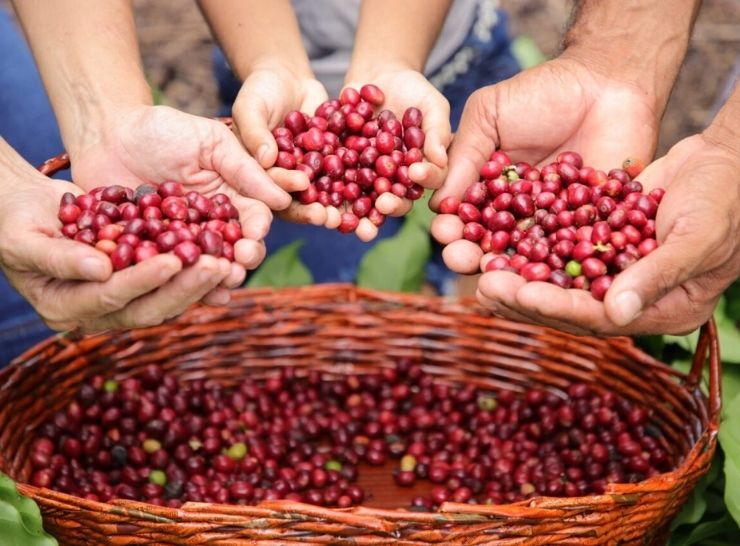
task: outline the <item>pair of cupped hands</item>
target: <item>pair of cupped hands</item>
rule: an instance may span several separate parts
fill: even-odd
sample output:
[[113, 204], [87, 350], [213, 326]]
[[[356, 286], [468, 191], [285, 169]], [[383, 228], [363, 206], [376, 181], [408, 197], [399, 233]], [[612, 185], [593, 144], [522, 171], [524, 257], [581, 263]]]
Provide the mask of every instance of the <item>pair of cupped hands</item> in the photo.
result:
[[[70, 150], [74, 185], [27, 172], [14, 195], [0, 204], [0, 241], [5, 274], [52, 328], [94, 330], [155, 325], [178, 314], [196, 300], [219, 306], [229, 302], [229, 289], [240, 285], [265, 256], [264, 238], [269, 230], [273, 211], [291, 221], [335, 227], [338, 215], [318, 204], [303, 206], [292, 201], [290, 194], [308, 187], [305, 174], [274, 167], [278, 149], [270, 132], [291, 109], [311, 113], [328, 97], [322, 85], [310, 75], [299, 75], [277, 66], [256, 68], [245, 81], [233, 108], [233, 126], [161, 106], [125, 106], [113, 110], [80, 150]], [[605, 335], [689, 331], [707, 319], [724, 288], [734, 280], [738, 260], [737, 217], [730, 208], [737, 201], [740, 157], [706, 135], [696, 135], [676, 144], [667, 155], [648, 166], [639, 178], [646, 190], [662, 186], [666, 191], [657, 219], [658, 249], [617, 277], [604, 302], [595, 301], [587, 291], [565, 290], [546, 283], [529, 283], [512, 273], [495, 271], [479, 277], [478, 300], [497, 313], [520, 321], [543, 324], [576, 333]], [[385, 107], [399, 114], [412, 105], [422, 110], [426, 161], [409, 169], [412, 180], [435, 192], [430, 203], [434, 209], [445, 196], [461, 196], [467, 186], [478, 179], [478, 170], [495, 149], [503, 149], [513, 158], [542, 166], [564, 150], [578, 151], [589, 165], [606, 170], [620, 165], [625, 157], [651, 158], [656, 145], [658, 117], [637, 87], [592, 70], [577, 59], [561, 57], [471, 95], [453, 142], [447, 101], [419, 72], [402, 66], [362, 76], [363, 81], [347, 78], [352, 87], [374, 82], [386, 93]], [[120, 184], [131, 186], [175, 180], [206, 195], [225, 192], [239, 210], [245, 238], [236, 245], [236, 264], [207, 255], [185, 270], [174, 255], [160, 255], [114, 274], [107, 257], [93, 248], [58, 237], [57, 209], [63, 192], [81, 193], [101, 185]], [[445, 255], [449, 268], [462, 273], [478, 272], [480, 250], [461, 243]], [[431, 234], [444, 245], [461, 237], [458, 225], [444, 214], [434, 220]], [[394, 197], [378, 205], [386, 215], [403, 215], [411, 204]], [[364, 239], [377, 234], [365, 225]]]

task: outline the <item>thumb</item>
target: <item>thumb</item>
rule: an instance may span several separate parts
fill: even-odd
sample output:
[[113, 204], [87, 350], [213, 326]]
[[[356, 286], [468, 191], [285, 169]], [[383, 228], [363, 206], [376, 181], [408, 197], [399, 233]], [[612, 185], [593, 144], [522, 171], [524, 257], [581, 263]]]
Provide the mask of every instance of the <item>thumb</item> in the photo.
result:
[[105, 254], [86, 244], [62, 238], [54, 238], [38, 233], [23, 238], [22, 246], [10, 249], [5, 253], [6, 263], [12, 268], [17, 270], [37, 273], [57, 279], [93, 281], [105, 281], [112, 275], [112, 268], [110, 260]]
[[235, 107], [234, 114], [234, 122], [236, 130], [245, 148], [258, 162], [265, 169], [273, 166], [277, 158], [278, 150], [275, 140], [269, 128], [269, 114], [267, 106], [261, 99], [251, 98]]
[[441, 188], [435, 192], [430, 202], [430, 207], [436, 210], [442, 200], [449, 196], [461, 197], [468, 186], [479, 179], [479, 172], [484, 163], [489, 160], [490, 155], [496, 149], [499, 139], [493, 116], [485, 102], [493, 103], [493, 96], [486, 102], [482, 91], [478, 91], [470, 97], [464, 109], [458, 129], [453, 139], [449, 154], [449, 169], [447, 177]]
[[700, 267], [706, 267], [709, 256], [714, 245], [702, 230], [697, 229], [680, 233], [669, 234], [664, 243], [648, 255], [637, 262], [618, 275], [607, 292], [604, 303], [606, 312], [610, 320], [618, 326], [624, 326], [632, 322], [644, 311], [672, 290], [696, 275]]
[[221, 125], [218, 131], [223, 131], [213, 158], [214, 167], [227, 183], [236, 189], [243, 195], [259, 200], [276, 210], [281, 210], [287, 207], [291, 201], [291, 196], [286, 192], [277, 186], [264, 170], [241, 146], [236, 136], [227, 129], [225, 125]]

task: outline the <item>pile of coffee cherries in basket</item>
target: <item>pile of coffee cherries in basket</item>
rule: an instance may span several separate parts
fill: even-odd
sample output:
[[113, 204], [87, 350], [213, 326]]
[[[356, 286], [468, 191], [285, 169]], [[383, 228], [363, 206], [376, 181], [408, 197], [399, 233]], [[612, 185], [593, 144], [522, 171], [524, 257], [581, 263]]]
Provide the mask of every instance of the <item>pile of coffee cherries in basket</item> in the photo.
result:
[[555, 161], [540, 170], [523, 162], [513, 164], [504, 152], [496, 151], [480, 171], [481, 180], [468, 187], [462, 199], [448, 197], [440, 203], [440, 214], [457, 214], [464, 223], [463, 237], [480, 245], [483, 252], [495, 254], [485, 265], [485, 271], [502, 270], [517, 272], [528, 281], [546, 281], [564, 288], [589, 289], [596, 300], [603, 300], [614, 276], [657, 248], [655, 217], [665, 190], [657, 188], [644, 195], [641, 183], [634, 179], [641, 171], [642, 165], [639, 161], [626, 161], [622, 169], [613, 169], [608, 173], [584, 166], [581, 156], [574, 152], [562, 152]]
[[488, 391], [472, 385], [453, 385], [426, 373], [419, 364], [404, 360], [377, 373], [332, 377], [315, 370], [298, 377], [290, 367], [267, 379], [247, 379], [229, 388], [216, 381], [193, 381], [181, 383], [154, 364], [146, 367], [137, 375], [118, 382], [98, 376], [82, 386], [75, 400], [37, 429], [30, 453], [30, 483], [95, 500], [134, 499], [177, 508], [186, 501], [249, 504], [277, 498], [335, 507], [348, 507], [372, 500], [356, 482], [359, 474], [372, 466], [392, 474], [398, 486], [428, 485], [422, 495], [408, 491], [412, 510], [431, 510], [447, 501], [470, 503], [507, 503], [538, 495], [573, 496], [603, 493], [609, 482], [637, 482], [671, 468], [674, 461], [659, 430], [650, 423], [649, 411], [609, 392], [596, 392], [585, 384], [572, 384], [562, 396], [534, 389], [519, 394], [508, 390]]
[[362, 218], [367, 218], [376, 226], [382, 226], [386, 217], [375, 208], [375, 202], [380, 195], [387, 193], [417, 201], [423, 194], [423, 188], [408, 177], [409, 166], [422, 160], [425, 135], [422, 129], [422, 112], [414, 107], [407, 108], [400, 121], [391, 110], [382, 110], [375, 116], [375, 108], [384, 104], [385, 96], [377, 86], [368, 83], [359, 90], [345, 87], [338, 100], [325, 101], [316, 109], [314, 117], [296, 110], [287, 114], [282, 126], [272, 130], [279, 150], [276, 162], [277, 167], [304, 172], [311, 182], [309, 187], [296, 195], [297, 200], [305, 205], [317, 202], [327, 207], [332, 206], [343, 210], [338, 230], [344, 233], [354, 232]]
[[165, 182], [158, 186], [142, 185], [135, 190], [118, 185], [97, 188], [87, 194], [77, 196], [66, 192], [61, 200], [58, 216], [63, 225], [61, 232], [65, 237], [91, 245], [110, 256], [114, 270], [120, 270], [162, 253], [173, 252], [185, 266], [193, 265], [203, 253], [234, 261], [234, 245], [242, 236], [239, 214], [227, 195], [218, 193], [209, 198], [194, 191], [185, 192], [183, 185], [176, 182]]

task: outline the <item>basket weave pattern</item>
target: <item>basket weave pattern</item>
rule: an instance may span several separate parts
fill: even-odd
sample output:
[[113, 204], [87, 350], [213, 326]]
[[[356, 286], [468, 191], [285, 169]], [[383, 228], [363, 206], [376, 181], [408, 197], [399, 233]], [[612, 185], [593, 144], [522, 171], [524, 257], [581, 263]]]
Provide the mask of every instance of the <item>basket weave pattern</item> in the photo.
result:
[[[203, 544], [268, 546], [310, 544], [418, 546], [425, 544], [464, 545], [577, 545], [660, 544], [668, 525], [710, 463], [715, 448], [719, 409], [719, 359], [716, 332], [712, 322], [703, 327], [692, 370], [687, 377], [638, 351], [629, 339], [584, 338], [494, 318], [473, 302], [365, 291], [348, 285], [323, 285], [296, 289], [237, 291], [229, 308], [193, 307], [178, 319], [158, 327], [79, 338], [57, 336], [35, 347], [0, 374], [0, 469], [21, 483], [18, 490], [40, 503], [46, 527], [63, 545], [116, 544]], [[368, 373], [390, 365], [403, 356], [422, 361], [425, 370], [442, 381], [475, 383], [485, 388], [520, 390], [536, 387], [560, 394], [573, 381], [589, 383], [596, 391], [611, 391], [653, 409], [652, 424], [661, 430], [663, 446], [679, 463], [676, 470], [636, 484], [611, 484], [604, 495], [569, 498], [537, 498], [513, 504], [493, 506], [445, 503], [437, 513], [421, 513], [364, 506], [343, 511], [286, 501], [264, 502], [255, 507], [189, 503], [176, 510], [133, 501], [95, 502], [25, 484], [32, 470], [27, 459], [33, 430], [73, 399], [81, 382], [95, 374], [126, 378], [146, 364], [157, 363], [184, 381], [208, 377], [233, 386], [246, 376], [265, 377], [281, 366], [295, 366], [299, 375], [308, 369], [321, 369], [326, 379], [350, 373]], [[705, 397], [698, 386], [707, 355], [710, 367], [709, 398]]]

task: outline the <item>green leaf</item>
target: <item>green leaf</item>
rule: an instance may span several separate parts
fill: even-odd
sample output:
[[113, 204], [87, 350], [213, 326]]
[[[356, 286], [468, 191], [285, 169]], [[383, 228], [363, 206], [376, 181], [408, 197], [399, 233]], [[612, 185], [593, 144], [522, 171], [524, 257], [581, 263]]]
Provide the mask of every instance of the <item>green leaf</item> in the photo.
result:
[[7, 476], [0, 474], [0, 536], [3, 546], [58, 546], [58, 542], [44, 531], [40, 510], [34, 501], [19, 494], [16, 489], [14, 482]]
[[[719, 519], [703, 522], [693, 527], [683, 527], [679, 530], [673, 533], [668, 543], [668, 546], [689, 546], [695, 544], [700, 544], [721, 546], [737, 546], [736, 540], [731, 537], [737, 533], [737, 525], [729, 515], [730, 514], [726, 514]], [[709, 540], [719, 536], [719, 540]]]
[[432, 248], [428, 233], [415, 222], [405, 221], [398, 233], [392, 237], [381, 241], [366, 253], [361, 262], [358, 271], [357, 284], [362, 287], [381, 290], [408, 292], [417, 292], [421, 289], [425, 276], [425, 267], [431, 256]]
[[[740, 363], [740, 333], [734, 320], [728, 317], [726, 310], [727, 308], [727, 299], [723, 296], [719, 301], [714, 313], [714, 317], [716, 322], [720, 341], [720, 346], [722, 361], [730, 363]], [[666, 344], [675, 344], [690, 352], [694, 353], [698, 340], [699, 332], [698, 330], [686, 336], [677, 336], [667, 335], [663, 337]]]
[[736, 323], [740, 321], [740, 280], [736, 280], [725, 292], [724, 294], [727, 301], [725, 312], [727, 317]]
[[297, 241], [282, 247], [268, 257], [248, 281], [246, 285], [253, 288], [262, 287], [277, 287], [275, 288], [302, 286], [312, 284], [313, 280], [312, 275], [300, 259], [299, 250], [303, 245], [303, 241]]
[[521, 35], [513, 40], [510, 47], [513, 55], [522, 69], [527, 69], [542, 63], [546, 61], [546, 57], [539, 49], [535, 42], [529, 36]]
[[426, 231], [429, 231], [432, 221], [436, 215], [429, 207], [429, 203], [432, 193], [431, 191], [425, 191], [422, 197], [414, 203], [413, 207], [410, 212], [406, 215], [404, 222], [410, 222], [415, 224]]
[[725, 483], [725, 503], [729, 512], [736, 522], [740, 523], [740, 395], [736, 395], [732, 400], [728, 402], [725, 414], [726, 418], [723, 422], [719, 432], [719, 441], [725, 455], [724, 471]]

